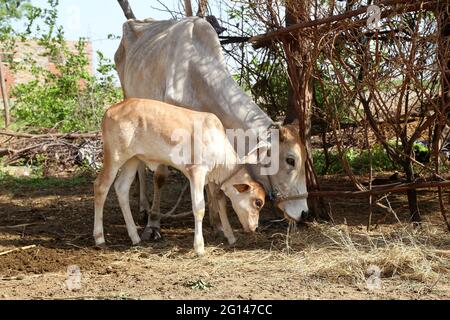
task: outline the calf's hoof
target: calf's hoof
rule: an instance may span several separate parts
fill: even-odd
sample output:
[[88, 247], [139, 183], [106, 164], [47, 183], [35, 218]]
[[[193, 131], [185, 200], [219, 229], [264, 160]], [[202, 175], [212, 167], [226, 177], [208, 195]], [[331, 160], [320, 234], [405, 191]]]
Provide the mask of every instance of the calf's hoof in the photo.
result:
[[229, 246], [232, 247], [236, 244], [237, 239], [233, 236], [228, 238], [227, 238]]
[[205, 255], [205, 251], [204, 248], [200, 248], [202, 249], [195, 249], [195, 251], [198, 257], [203, 257]]
[[132, 246], [135, 247], [139, 246], [141, 243], [140, 239], [139, 241], [132, 241]]
[[160, 228], [155, 227], [151, 227], [147, 226], [141, 236], [141, 239], [145, 241], [147, 241], [151, 240], [156, 241], [162, 239]]
[[95, 244], [94, 248], [97, 250], [103, 250], [107, 249], [107, 247], [106, 243], [102, 242], [104, 243]]
[[197, 255], [197, 256], [201, 257], [204, 256], [205, 252], [204, 243], [203, 239], [195, 239], [194, 242], [194, 250]]

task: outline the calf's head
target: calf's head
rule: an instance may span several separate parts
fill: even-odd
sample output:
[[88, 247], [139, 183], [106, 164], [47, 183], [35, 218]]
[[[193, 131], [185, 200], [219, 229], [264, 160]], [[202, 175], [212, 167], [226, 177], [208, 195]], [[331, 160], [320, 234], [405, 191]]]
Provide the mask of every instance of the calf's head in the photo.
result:
[[265, 202], [265, 192], [263, 187], [257, 182], [255, 182], [245, 170], [241, 170], [230, 179], [222, 185], [222, 189], [227, 197], [231, 200], [232, 206], [238, 216], [239, 220], [243, 227], [244, 231], [249, 232], [254, 232], [258, 226], [259, 216], [260, 211]]

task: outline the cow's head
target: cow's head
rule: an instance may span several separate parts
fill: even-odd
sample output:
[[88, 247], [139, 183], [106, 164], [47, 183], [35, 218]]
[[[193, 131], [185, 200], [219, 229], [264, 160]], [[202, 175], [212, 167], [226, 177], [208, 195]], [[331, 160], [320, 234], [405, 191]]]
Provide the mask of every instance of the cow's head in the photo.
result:
[[[298, 124], [289, 124], [282, 126], [276, 126], [279, 131], [278, 165], [278, 169], [275, 173], [268, 175], [261, 175], [261, 167], [253, 172], [264, 186], [269, 196], [275, 203], [278, 208], [282, 210], [287, 218], [298, 221], [307, 214], [308, 210], [306, 195], [307, 195], [305, 162], [306, 160], [306, 149], [304, 143], [300, 141]], [[276, 157], [275, 148], [272, 147], [271, 154], [271, 158]]]

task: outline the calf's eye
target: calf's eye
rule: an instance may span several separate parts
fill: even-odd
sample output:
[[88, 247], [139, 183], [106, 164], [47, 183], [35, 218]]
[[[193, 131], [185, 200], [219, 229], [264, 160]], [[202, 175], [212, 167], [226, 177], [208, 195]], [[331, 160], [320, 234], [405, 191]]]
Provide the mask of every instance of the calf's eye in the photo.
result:
[[263, 205], [263, 201], [259, 199], [255, 200], [255, 205], [257, 208], [261, 208]]

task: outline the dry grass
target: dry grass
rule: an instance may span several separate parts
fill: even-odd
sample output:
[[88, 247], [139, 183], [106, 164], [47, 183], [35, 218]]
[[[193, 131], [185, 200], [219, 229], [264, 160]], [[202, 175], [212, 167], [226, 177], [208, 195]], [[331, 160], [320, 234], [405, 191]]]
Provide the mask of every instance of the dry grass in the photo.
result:
[[[0, 210], [9, 214], [0, 216], [2, 225], [30, 224], [23, 228], [3, 228], [0, 233], [0, 247], [7, 250], [23, 245], [36, 244], [36, 249], [11, 253], [2, 257], [0, 264], [0, 278], [18, 280], [0, 280], [0, 300], [3, 292], [14, 298], [83, 298], [210, 299], [368, 299], [448, 299], [450, 295], [450, 233], [445, 230], [433, 194], [424, 191], [420, 195], [423, 226], [415, 229], [408, 224], [399, 223], [390, 216], [373, 231], [366, 232], [367, 203], [360, 199], [335, 200], [332, 204], [335, 224], [313, 222], [298, 226], [272, 221], [280, 218], [269, 207], [264, 210], [259, 231], [253, 235], [242, 233], [235, 215], [230, 215], [238, 241], [235, 247], [229, 247], [224, 238], [215, 238], [207, 222], [204, 229], [206, 256], [199, 259], [193, 251], [193, 217], [164, 221], [162, 229], [164, 236], [163, 241], [143, 243], [140, 247], [130, 247], [128, 235], [114, 194], [110, 194], [105, 222], [109, 248], [103, 252], [92, 248], [92, 183], [87, 183], [71, 188], [53, 186], [43, 189], [24, 189], [0, 195]], [[83, 288], [76, 292], [69, 292], [65, 289], [66, 269], [71, 264], [79, 265], [83, 273]], [[407, 221], [408, 213], [405, 195], [391, 196], [390, 201], [401, 221]], [[371, 274], [371, 265], [380, 269], [381, 290], [371, 290], [366, 283]], [[173, 198], [178, 195], [179, 189], [169, 187], [164, 209], [171, 208]], [[374, 222], [383, 217], [384, 211], [375, 211]], [[179, 210], [189, 209], [190, 203], [186, 199]], [[137, 197], [132, 197], [133, 208], [137, 208]], [[181, 188], [182, 183], [173, 184]]]
[[321, 277], [341, 282], [345, 280], [359, 285], [364, 284], [370, 272], [370, 266], [377, 266], [381, 272], [381, 278], [396, 278], [407, 280], [419, 281], [425, 284], [432, 284], [438, 281], [448, 281], [450, 273], [450, 239], [449, 234], [442, 230], [442, 226], [436, 226], [426, 223], [419, 229], [415, 229], [409, 225], [400, 225], [375, 232], [366, 232], [365, 229], [343, 225], [318, 224], [313, 223], [307, 233], [297, 232], [290, 235], [291, 247], [302, 248], [302, 251], [297, 253], [303, 256], [299, 261], [299, 268], [305, 276]]
[[176, 264], [177, 273], [186, 274], [193, 273], [192, 278], [186, 279], [186, 283], [205, 279], [214, 286], [220, 285], [218, 281], [231, 272], [235, 277], [245, 277], [250, 274], [261, 273], [261, 278], [270, 277], [282, 279], [288, 275], [296, 279], [308, 279], [367, 289], [367, 281], [373, 271], [373, 266], [379, 268], [381, 281], [395, 280], [406, 283], [418, 283], [423, 290], [430, 290], [438, 283], [447, 283], [450, 279], [450, 235], [439, 225], [424, 223], [422, 227], [415, 229], [409, 225], [383, 226], [383, 229], [376, 232], [366, 232], [365, 228], [314, 222], [300, 228], [290, 225], [286, 233], [276, 232], [269, 236], [263, 232], [253, 238], [243, 235], [238, 248], [230, 248], [223, 244], [217, 245], [207, 245], [207, 256], [199, 260], [192, 251], [186, 252], [175, 246], [161, 250], [153, 248], [143, 255], [141, 247], [119, 259], [126, 264], [132, 261], [145, 265], [149, 268], [155, 269], [154, 261], [158, 260], [158, 269], [162, 272], [169, 270]]

